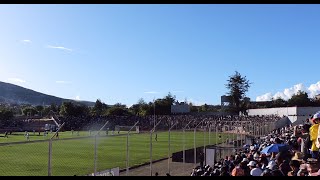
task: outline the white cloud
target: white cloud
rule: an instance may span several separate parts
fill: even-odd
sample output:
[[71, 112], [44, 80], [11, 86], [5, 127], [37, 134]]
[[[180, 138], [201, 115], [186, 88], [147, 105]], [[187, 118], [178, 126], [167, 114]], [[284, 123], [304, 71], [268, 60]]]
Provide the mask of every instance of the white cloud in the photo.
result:
[[27, 39], [21, 41], [24, 43], [32, 43], [32, 41]]
[[315, 84], [311, 84], [309, 88], [308, 89], [309, 93], [309, 97], [312, 98], [316, 95], [320, 94], [320, 81], [319, 81]]
[[70, 84], [72, 82], [68, 81], [56, 81], [56, 83], [61, 84]]
[[80, 96], [79, 95], [75, 97], [75, 100], [79, 101], [80, 100]]
[[143, 93], [147, 94], [158, 94], [160, 92], [154, 91], [148, 91]]
[[256, 98], [256, 101], [268, 101], [272, 99], [272, 93], [266, 93], [266, 94], [259, 96]]
[[298, 91], [303, 91], [308, 93], [309, 98], [313, 98], [315, 95], [320, 94], [320, 81], [315, 84], [312, 84], [307, 88], [306, 89], [302, 83], [297, 84], [292, 87], [284, 89], [283, 92], [276, 92], [273, 96], [270, 92], [263, 95], [257, 97], [256, 100], [257, 101], [270, 101], [270, 100], [279, 98], [279, 97], [285, 100], [289, 100], [295, 93], [296, 95]]
[[25, 83], [26, 81], [22, 79], [18, 78], [8, 78], [9, 83], [10, 82], [19, 83]]
[[70, 52], [73, 51], [72, 49], [61, 46], [56, 46], [48, 45], [47, 48], [58, 49], [68, 51]]
[[[190, 103], [191, 101], [192, 104], [196, 106], [200, 106], [206, 104], [205, 102], [200, 101], [192, 99], [188, 99], [187, 102]], [[184, 101], [183, 100], [183, 102], [184, 102]]]

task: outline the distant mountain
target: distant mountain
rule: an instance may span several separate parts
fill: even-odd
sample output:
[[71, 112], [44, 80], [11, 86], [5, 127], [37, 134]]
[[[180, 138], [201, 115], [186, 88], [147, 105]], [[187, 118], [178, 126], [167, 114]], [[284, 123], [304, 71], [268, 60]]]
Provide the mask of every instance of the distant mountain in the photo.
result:
[[0, 80], [0, 103], [13, 104], [17, 104], [21, 105], [22, 104], [41, 105], [50, 105], [53, 103], [57, 105], [61, 105], [64, 102], [69, 102], [80, 103], [89, 106], [94, 106], [95, 102], [83, 101], [77, 101], [69, 99], [65, 99], [45, 94], [19, 86], [13, 84], [2, 82]]

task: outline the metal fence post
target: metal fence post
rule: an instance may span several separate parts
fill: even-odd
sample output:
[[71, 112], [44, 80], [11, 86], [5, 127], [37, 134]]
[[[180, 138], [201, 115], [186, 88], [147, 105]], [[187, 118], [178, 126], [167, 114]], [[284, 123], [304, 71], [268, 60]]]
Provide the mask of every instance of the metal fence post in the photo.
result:
[[94, 176], [96, 176], [97, 170], [97, 135], [94, 136], [95, 138], [94, 153]]
[[94, 176], [96, 176], [97, 170], [97, 136], [102, 129], [107, 125], [109, 121], [108, 121], [97, 131], [99, 132], [95, 133], [94, 137], [95, 137], [94, 152]]
[[126, 159], [126, 176], [130, 175], [129, 174], [129, 134], [134, 127], [140, 122], [138, 120], [130, 129], [127, 134], [126, 141], [126, 150], [127, 154]]
[[177, 121], [174, 125], [169, 128], [168, 143], [169, 143], [168, 146], [168, 172], [170, 175], [170, 158], [171, 156], [170, 157], [171, 151], [171, 141], [170, 137], [171, 133], [170, 135], [171, 131], [171, 129], [179, 123]]
[[51, 165], [52, 155], [52, 141], [50, 138], [49, 143], [49, 147], [48, 162], [48, 176], [51, 176], [51, 171], [52, 173], [51, 168], [52, 163]]
[[196, 130], [199, 125], [205, 120], [203, 119], [194, 129], [194, 163], [196, 167]]
[[189, 125], [191, 122], [194, 122], [194, 120], [192, 120], [187, 123], [187, 124], [183, 129], [183, 172], [185, 169], [185, 130]]
[[60, 130], [65, 124], [64, 122], [58, 129], [55, 133], [49, 140], [49, 148], [48, 163], [48, 176], [51, 176], [52, 174], [52, 139], [57, 135]]
[[160, 124], [161, 120], [153, 127], [153, 128], [150, 132], [150, 176], [152, 176], [152, 134], [155, 130], [156, 127]]

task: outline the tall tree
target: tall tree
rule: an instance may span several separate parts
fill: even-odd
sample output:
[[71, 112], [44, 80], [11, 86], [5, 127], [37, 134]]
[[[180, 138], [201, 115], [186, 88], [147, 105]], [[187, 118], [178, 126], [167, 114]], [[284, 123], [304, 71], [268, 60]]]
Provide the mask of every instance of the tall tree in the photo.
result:
[[107, 109], [107, 105], [104, 103], [100, 101], [102, 100], [98, 99], [97, 99], [95, 104], [91, 111], [91, 114], [95, 116], [99, 116], [101, 115], [103, 111]]
[[245, 111], [244, 107], [243, 109], [244, 99], [247, 91], [249, 90], [250, 86], [251, 83], [247, 80], [246, 76], [242, 76], [239, 72], [235, 71], [235, 74], [229, 77], [228, 83], [226, 84], [226, 88], [229, 89], [228, 95], [231, 96], [231, 101], [232, 112], [238, 113], [241, 111]]
[[301, 107], [306, 106], [310, 106], [311, 104], [311, 102], [309, 98], [308, 99], [308, 94], [305, 92], [300, 90], [295, 94], [288, 100], [288, 104], [291, 106], [299, 106]]

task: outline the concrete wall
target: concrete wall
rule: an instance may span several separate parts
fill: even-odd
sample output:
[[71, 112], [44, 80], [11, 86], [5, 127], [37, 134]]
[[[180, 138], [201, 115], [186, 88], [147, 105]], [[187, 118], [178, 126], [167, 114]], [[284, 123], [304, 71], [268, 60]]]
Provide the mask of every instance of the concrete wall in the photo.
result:
[[292, 116], [296, 115], [297, 111], [297, 107], [282, 107], [278, 108], [269, 108], [253, 109], [249, 109], [248, 111], [248, 115], [270, 115], [287, 116]]
[[[320, 111], [320, 107], [282, 107], [278, 108], [269, 108], [253, 109], [249, 109], [248, 111], [248, 115], [277, 115], [281, 117], [286, 116], [288, 117], [291, 122], [292, 123], [297, 124], [301, 123], [307, 118], [319, 111]], [[284, 120], [283, 120], [284, 122], [286, 121]]]
[[297, 110], [297, 115], [296, 119], [297, 119], [295, 123], [299, 124], [300, 123], [304, 122], [307, 118], [309, 118], [315, 114], [316, 112], [320, 111], [320, 107], [299, 107]]

